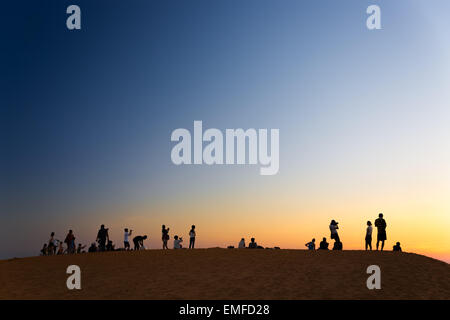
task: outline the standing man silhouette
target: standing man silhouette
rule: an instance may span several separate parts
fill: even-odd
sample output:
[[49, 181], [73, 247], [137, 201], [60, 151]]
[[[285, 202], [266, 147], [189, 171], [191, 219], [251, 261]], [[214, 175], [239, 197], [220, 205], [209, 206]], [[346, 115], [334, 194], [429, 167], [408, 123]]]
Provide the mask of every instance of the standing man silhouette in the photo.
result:
[[96, 239], [99, 244], [99, 251], [101, 251], [102, 252], [106, 250], [106, 244], [109, 240], [108, 229], [102, 224], [99, 231], [98, 230], [97, 238], [98, 239]]
[[190, 239], [189, 245], [189, 249], [194, 249], [196, 234], [195, 229], [195, 225], [192, 225], [191, 229], [189, 233]]
[[383, 213], [379, 213], [379, 218], [375, 220], [375, 227], [377, 227], [377, 240], [376, 249], [378, 250], [380, 241], [382, 242], [381, 247], [381, 251], [382, 251], [384, 247], [385, 241], [387, 238], [386, 233], [386, 229], [387, 225], [385, 220], [383, 218]]

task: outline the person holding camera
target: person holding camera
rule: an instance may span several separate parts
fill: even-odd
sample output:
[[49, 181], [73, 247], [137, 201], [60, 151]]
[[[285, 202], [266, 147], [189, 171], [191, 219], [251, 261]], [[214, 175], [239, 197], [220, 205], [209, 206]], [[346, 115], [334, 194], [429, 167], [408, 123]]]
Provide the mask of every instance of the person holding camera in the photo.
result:
[[339, 229], [338, 224], [339, 223], [334, 220], [332, 220], [329, 227], [330, 229], [331, 234], [330, 238], [335, 240], [335, 242], [340, 242], [340, 239], [338, 234], [337, 229]]
[[182, 237], [179, 238], [176, 234], [174, 237], [174, 247], [172, 248], [177, 249], [181, 249], [182, 247], [181, 242], [183, 242], [183, 241]]
[[170, 228], [166, 228], [166, 226], [164, 225], [162, 225], [162, 235], [163, 249], [169, 249], [167, 245], [169, 238], [170, 240], [169, 232]]
[[130, 249], [129, 236], [133, 235], [132, 234], [132, 229], [128, 230], [128, 228], [125, 228], [124, 231], [124, 249], [126, 250], [130, 250], [131, 248]]

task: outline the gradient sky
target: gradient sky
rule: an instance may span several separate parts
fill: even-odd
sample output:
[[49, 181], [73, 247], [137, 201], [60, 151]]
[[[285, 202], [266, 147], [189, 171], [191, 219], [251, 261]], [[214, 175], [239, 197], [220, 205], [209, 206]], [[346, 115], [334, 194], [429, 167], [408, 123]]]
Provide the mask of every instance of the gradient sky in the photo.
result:
[[[362, 1], [238, 0], [54, 1], [9, 1], [1, 6], [0, 101], [1, 111], [0, 258], [36, 255], [53, 230], [62, 241], [69, 229], [73, 229], [79, 243], [93, 242], [100, 224], [107, 224], [112, 239], [121, 247], [124, 226], [150, 236], [149, 248], [161, 248], [160, 228], [163, 223], [171, 227], [171, 234], [187, 237], [190, 225], [196, 223], [199, 247], [237, 245], [238, 239], [254, 236], [261, 245], [300, 249], [312, 238], [329, 237], [328, 224], [332, 218], [340, 222], [340, 234], [345, 249], [363, 249], [366, 222], [383, 212], [387, 221], [388, 249], [398, 240], [405, 251], [422, 253], [450, 262], [450, 37], [449, 2], [445, 0]], [[280, 170], [276, 176], [259, 176], [259, 166], [176, 166], [170, 161], [171, 132], [178, 127], [193, 130], [193, 120], [202, 120], [204, 128], [280, 128]], [[66, 30], [66, 9], [69, 4], [78, 4], [82, 11], [82, 31]], [[382, 15], [382, 30], [369, 31], [365, 25], [367, 5], [380, 4]]]

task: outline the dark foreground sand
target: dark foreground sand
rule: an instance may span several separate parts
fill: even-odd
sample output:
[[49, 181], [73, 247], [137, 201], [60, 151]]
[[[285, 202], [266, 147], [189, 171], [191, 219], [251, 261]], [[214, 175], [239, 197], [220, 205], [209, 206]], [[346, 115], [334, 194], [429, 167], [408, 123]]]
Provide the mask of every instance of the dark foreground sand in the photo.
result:
[[[423, 256], [405, 253], [352, 251], [334, 252], [311, 252], [300, 250], [197, 249], [192, 251], [186, 250], [151, 250], [135, 252], [115, 252], [15, 259], [0, 261], [0, 299], [450, 299], [450, 264]], [[66, 267], [71, 264], [80, 265], [82, 290], [68, 290], [66, 286]], [[368, 290], [366, 286], [366, 267], [373, 264], [380, 265], [382, 290]]]

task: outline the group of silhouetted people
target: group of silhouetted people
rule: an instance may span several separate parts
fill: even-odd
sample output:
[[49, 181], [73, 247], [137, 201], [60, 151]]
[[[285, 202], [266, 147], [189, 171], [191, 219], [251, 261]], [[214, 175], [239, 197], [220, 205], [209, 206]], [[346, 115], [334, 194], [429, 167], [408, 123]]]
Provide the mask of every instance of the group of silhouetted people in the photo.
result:
[[[243, 249], [241, 248], [254, 249], [263, 249], [265, 248], [261, 246], [256, 243], [255, 238], [251, 238], [250, 242], [249, 242], [248, 246], [246, 246], [244, 237], [239, 241], [238, 246], [238, 248]], [[227, 248], [234, 248], [234, 246], [230, 246]]]
[[[66, 254], [85, 253], [84, 249], [87, 248], [80, 243], [76, 249], [75, 236], [72, 230], [69, 231], [64, 241], [65, 242], [55, 239], [55, 233], [52, 231], [49, 241], [42, 246], [41, 255], [57, 255]], [[113, 251], [117, 250], [109, 237], [109, 229], [102, 225], [101, 226], [97, 233], [96, 242], [92, 242], [90, 247], [88, 248], [88, 252], [96, 252]], [[144, 241], [148, 238], [147, 235], [137, 235], [132, 240], [134, 246], [133, 248], [135, 251], [145, 249]], [[133, 230], [126, 228], [124, 230], [124, 248], [119, 250], [123, 250], [127, 251], [132, 250], [130, 243], [130, 238], [133, 234]], [[163, 249], [168, 249], [169, 231], [170, 229], [162, 225], [162, 235]], [[189, 249], [194, 249], [196, 236], [195, 225], [192, 225], [189, 234]], [[173, 244], [173, 249], [182, 249], [183, 238], [175, 234]], [[63, 243], [67, 244], [65, 249]]]
[[[162, 224], [162, 248], [165, 249], [169, 249], [168, 246], [168, 242], [170, 238], [169, 234], [170, 228], [166, 228], [166, 226]], [[190, 230], [189, 233], [189, 249], [194, 249], [196, 236], [195, 225], [192, 225]], [[183, 249], [183, 244], [182, 246], [183, 238], [178, 236], [179, 235], [175, 235], [174, 238], [173, 245], [173, 249]]]
[[[76, 248], [75, 240], [75, 236], [72, 230], [70, 230], [66, 236], [64, 241], [61, 241], [55, 238], [55, 233], [53, 232], [51, 233], [50, 238], [47, 243], [44, 244], [41, 250], [41, 255], [55, 255], [70, 254], [81, 253], [85, 247], [81, 243]], [[64, 242], [66, 244], [66, 248], [63, 247]]]
[[[384, 214], [380, 213], [378, 218], [375, 221], [375, 227], [377, 227], [377, 237], [376, 250], [380, 249], [379, 248], [379, 244], [381, 243], [381, 251], [383, 251], [385, 243], [387, 239], [386, 229], [387, 225], [386, 221], [384, 220], [383, 215]], [[371, 221], [367, 221], [367, 225], [365, 241], [365, 249], [368, 250], [372, 250], [372, 230], [373, 230]], [[395, 246], [393, 247], [393, 251], [402, 251], [400, 246], [400, 242], [397, 242]]]
[[[381, 243], [381, 251], [383, 251], [385, 242], [387, 240], [386, 229], [387, 225], [382, 213], [380, 213], [378, 218], [375, 221], [375, 227], [377, 227], [377, 237], [376, 250], [380, 249], [379, 248], [379, 244]], [[343, 248], [342, 242], [340, 240], [339, 235], [337, 230], [339, 229], [338, 224], [335, 220], [332, 220], [329, 225], [330, 233], [330, 238], [335, 240], [333, 247], [333, 250], [342, 250]], [[368, 249], [372, 250], [372, 232], [373, 230], [371, 221], [367, 221], [367, 226], [365, 240], [365, 249], [368, 250]], [[329, 250], [329, 244], [324, 237], [322, 241], [320, 242], [318, 250]], [[305, 244], [308, 250], [315, 250], [315, 239], [311, 239], [313, 240]], [[398, 241], [394, 247], [393, 246], [393, 251], [402, 251], [400, 244]]]
[[[330, 238], [334, 240], [335, 240], [332, 250], [343, 250], [343, 245], [341, 241], [340, 240], [339, 235], [337, 230], [339, 229], [338, 224], [339, 223], [334, 220], [333, 219], [330, 223], [329, 227], [330, 231]], [[329, 244], [326, 239], [326, 237], [323, 237], [322, 241], [320, 242], [318, 250], [329, 250]], [[314, 238], [309, 242], [304, 245], [309, 249], [307, 250], [316, 250], [315, 238], [314, 240]]]
[[[51, 233], [48, 243], [45, 243], [41, 251], [41, 255], [53, 255], [83, 253], [86, 247], [79, 243], [77, 248], [75, 242], [75, 236], [72, 230], [69, 230], [68, 234], [63, 242], [55, 239], [55, 232]], [[108, 228], [102, 225], [98, 231], [96, 239], [88, 249], [88, 252], [93, 252], [116, 251], [115, 246], [109, 238]], [[377, 240], [376, 247], [377, 251], [381, 242], [381, 250], [383, 250], [386, 239], [387, 241], [386, 230], [387, 225], [382, 213], [380, 213], [374, 224], [377, 229]], [[334, 244], [332, 250], [343, 250], [343, 246], [338, 233], [339, 225], [335, 220], [331, 220], [329, 227], [330, 233], [330, 238], [334, 240]], [[144, 241], [148, 239], [147, 235], [137, 235], [132, 239], [134, 251], [145, 249]], [[365, 240], [365, 250], [372, 250], [372, 232], [373, 230], [371, 221], [367, 221], [367, 226]], [[130, 243], [130, 238], [134, 231], [125, 227], [124, 232], [124, 248], [119, 250], [123, 250], [127, 251], [132, 250]], [[168, 241], [170, 240], [169, 231], [171, 229], [162, 224], [162, 249], [168, 249]], [[256, 243], [255, 238], [252, 238], [247, 248], [243, 237], [238, 244], [238, 248], [245, 248], [254, 249], [263, 248]], [[192, 225], [189, 234], [189, 249], [194, 249], [196, 236], [195, 225]], [[173, 249], [183, 249], [183, 238], [175, 234], [173, 242]], [[319, 245], [318, 250], [329, 250], [329, 244], [325, 236]], [[308, 250], [316, 250], [315, 238], [311, 241], [305, 244]], [[402, 251], [399, 241], [393, 248], [393, 251]], [[67, 248], [62, 247], [64, 242]], [[234, 249], [234, 246], [229, 247]]]

